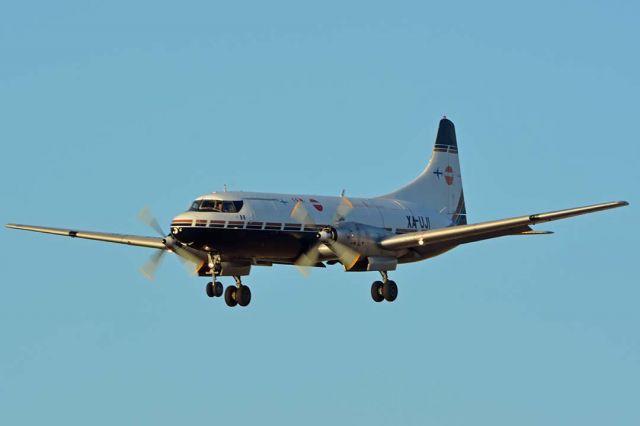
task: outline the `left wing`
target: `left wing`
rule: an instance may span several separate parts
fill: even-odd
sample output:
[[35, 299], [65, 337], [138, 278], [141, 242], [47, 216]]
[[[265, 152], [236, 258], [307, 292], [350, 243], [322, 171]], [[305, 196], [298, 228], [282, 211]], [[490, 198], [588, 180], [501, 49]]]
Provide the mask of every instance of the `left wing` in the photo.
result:
[[6, 224], [7, 228], [37, 232], [65, 236], [75, 238], [80, 238], [115, 243], [158, 249], [167, 249], [162, 238], [111, 233], [107, 233], [84, 231], [68, 229], [44, 227], [18, 224]]
[[390, 250], [396, 250], [421, 247], [432, 244], [447, 244], [456, 245], [509, 235], [518, 235], [536, 233], [529, 227], [538, 223], [552, 221], [603, 210], [627, 206], [629, 202], [623, 201], [617, 201], [569, 209], [512, 218], [466, 225], [454, 226], [445, 228], [416, 232], [393, 236], [385, 239], [379, 243], [382, 248]]

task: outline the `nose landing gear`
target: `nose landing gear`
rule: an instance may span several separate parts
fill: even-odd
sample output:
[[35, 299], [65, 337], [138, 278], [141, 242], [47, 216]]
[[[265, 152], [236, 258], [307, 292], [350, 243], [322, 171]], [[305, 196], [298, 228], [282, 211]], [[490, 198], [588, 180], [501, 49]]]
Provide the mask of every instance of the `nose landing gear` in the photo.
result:
[[380, 271], [383, 281], [376, 281], [372, 284], [371, 289], [371, 293], [372, 299], [376, 302], [381, 302], [385, 300], [389, 302], [393, 302], [397, 298], [398, 292], [398, 288], [395, 282], [388, 279], [388, 275], [386, 271]]
[[224, 289], [222, 283], [218, 281], [213, 281], [215, 282], [209, 282], [206, 286], [206, 292], [209, 297], [218, 297], [222, 296]]

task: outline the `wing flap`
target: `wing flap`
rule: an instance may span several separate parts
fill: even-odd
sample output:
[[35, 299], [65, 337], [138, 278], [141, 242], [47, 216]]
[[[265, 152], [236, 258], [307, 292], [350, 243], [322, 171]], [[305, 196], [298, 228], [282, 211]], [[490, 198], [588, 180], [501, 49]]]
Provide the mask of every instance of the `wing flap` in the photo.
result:
[[158, 249], [167, 249], [163, 243], [161, 238], [121, 234], [96, 232], [59, 228], [46, 227], [17, 224], [6, 224], [7, 229], [8, 228], [36, 232], [65, 236], [74, 238], [78, 238], [130, 245]]
[[463, 225], [399, 235], [386, 238], [379, 243], [382, 248], [390, 250], [398, 250], [434, 244], [450, 243], [455, 245], [508, 235], [523, 235], [531, 234], [533, 230], [528, 226], [539, 223], [552, 221], [614, 208], [623, 207], [629, 204], [625, 201], [612, 202], [597, 204], [581, 207], [493, 221], [484, 222], [476, 224]]

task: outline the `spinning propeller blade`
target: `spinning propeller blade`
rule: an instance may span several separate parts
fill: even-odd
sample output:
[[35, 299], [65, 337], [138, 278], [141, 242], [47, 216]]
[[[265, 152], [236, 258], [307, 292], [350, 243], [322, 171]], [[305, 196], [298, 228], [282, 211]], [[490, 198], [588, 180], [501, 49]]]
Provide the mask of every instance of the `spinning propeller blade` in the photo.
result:
[[341, 201], [337, 208], [332, 221], [332, 224], [336, 224], [339, 221], [343, 220], [351, 209], [353, 209], [353, 205], [351, 201], [344, 195], [341, 197]]
[[[345, 267], [349, 269], [355, 264], [360, 257], [358, 253], [345, 245], [336, 241], [329, 242], [319, 242], [298, 257], [295, 264], [303, 275], [308, 276], [310, 273], [310, 268], [317, 264], [320, 254], [319, 249], [322, 244], [326, 244], [329, 248], [338, 258]], [[316, 225], [314, 221], [304, 206], [302, 201], [298, 201], [292, 209], [290, 216], [306, 226]], [[331, 225], [334, 225], [340, 221], [344, 220], [346, 216], [353, 207], [352, 203], [347, 197], [343, 196], [333, 216]]]
[[[183, 249], [178, 248], [173, 250], [175, 254], [176, 253], [179, 260], [183, 264], [187, 271], [190, 276], [196, 276], [201, 265], [202, 260], [196, 256], [193, 255], [189, 252]], [[194, 264], [197, 266], [194, 268]], [[180, 254], [177, 252], [180, 251]]]
[[[189, 267], [192, 274], [196, 274], [203, 260], [185, 248], [173, 238], [170, 234], [163, 241], [167, 249], [162, 249], [151, 255], [149, 259], [140, 269], [144, 276], [152, 281], [155, 277], [155, 274], [164, 257], [164, 252], [169, 251], [174, 252], [183, 263], [194, 263], [199, 267], [194, 270]], [[165, 237], [163, 230], [149, 208], [145, 207], [139, 212], [138, 217], [141, 221], [151, 227], [160, 237]]]
[[310, 268], [314, 266], [318, 262], [319, 254], [319, 249], [320, 243], [317, 243], [306, 252], [299, 256], [295, 263], [295, 264], [298, 269], [303, 275], [308, 277], [310, 274]]
[[336, 241], [327, 243], [327, 245], [336, 255], [340, 261], [344, 266], [347, 270], [351, 269], [360, 258], [360, 254], [356, 251], [345, 245]]
[[141, 273], [148, 279], [152, 281], [155, 279], [155, 275], [158, 268], [162, 262], [164, 255], [166, 251], [164, 250], [158, 250], [152, 254], [148, 260], [140, 269]]
[[170, 250], [178, 255], [181, 260], [195, 264], [199, 266], [203, 261], [202, 259], [188, 250], [182, 247], [175, 247]]
[[309, 225], [315, 225], [315, 223], [309, 214], [304, 206], [302, 201], [298, 201], [293, 208], [290, 214], [290, 216], [306, 226]]
[[158, 222], [153, 215], [148, 207], [145, 207], [139, 212], [138, 217], [141, 221], [149, 226], [154, 230], [155, 230], [157, 234], [161, 236], [165, 236], [164, 232]]

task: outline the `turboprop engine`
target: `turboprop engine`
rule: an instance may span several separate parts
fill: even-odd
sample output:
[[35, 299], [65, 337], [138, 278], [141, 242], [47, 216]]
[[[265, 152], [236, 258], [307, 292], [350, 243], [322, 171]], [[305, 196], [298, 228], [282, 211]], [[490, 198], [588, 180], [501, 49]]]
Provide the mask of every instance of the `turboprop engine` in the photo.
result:
[[[344, 267], [346, 271], [387, 271], [396, 269], [398, 253], [381, 248], [378, 243], [393, 233], [385, 229], [355, 222], [345, 221], [346, 216], [353, 206], [350, 200], [343, 196], [333, 216], [332, 225], [321, 229], [316, 235], [318, 242], [299, 256], [295, 263], [304, 274], [308, 267], [317, 266], [321, 255], [329, 257], [335, 256]], [[306, 225], [316, 225], [304, 207], [303, 203], [298, 201], [291, 212], [291, 217]]]
[[340, 243], [350, 248], [363, 256], [387, 256], [394, 255], [394, 253], [383, 249], [378, 245], [378, 242], [389, 236], [393, 235], [390, 231], [380, 228], [355, 222], [343, 222], [331, 227], [326, 228], [317, 233], [317, 237], [322, 243], [329, 244], [336, 242]]
[[325, 228], [317, 233], [318, 240], [329, 247], [340, 259], [347, 271], [383, 271], [394, 270], [397, 265], [397, 253], [380, 248], [378, 242], [393, 234], [385, 229], [355, 222], [341, 222], [332, 227]]

